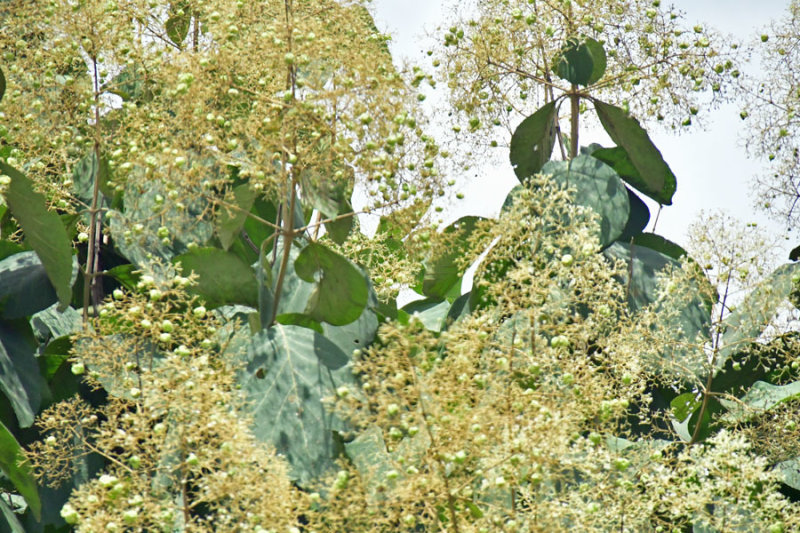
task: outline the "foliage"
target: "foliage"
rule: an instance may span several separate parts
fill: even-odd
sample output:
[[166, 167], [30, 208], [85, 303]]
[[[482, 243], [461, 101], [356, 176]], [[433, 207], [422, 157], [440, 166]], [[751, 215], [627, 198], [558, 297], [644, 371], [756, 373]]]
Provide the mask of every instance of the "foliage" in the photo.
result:
[[[798, 301], [796, 264], [771, 269], [769, 248], [754, 230], [717, 217], [700, 223], [687, 249], [645, 230], [650, 212], [636, 191], [669, 206], [678, 181], [638, 119], [663, 113], [677, 121], [707, 86], [717, 95], [734, 70], [701, 27], [686, 36], [657, 2], [585, 2], [481, 3], [478, 20], [451, 29], [440, 52], [458, 118], [466, 112], [477, 135], [483, 119], [509, 120], [524, 91], [540, 106], [511, 131], [509, 157], [520, 181], [495, 220], [465, 217], [438, 232], [423, 218], [433, 196], [444, 192], [438, 172], [443, 155], [413, 111], [414, 88], [426, 76], [416, 69], [408, 80], [393, 67], [385, 41], [362, 4], [329, 0], [170, 2], [132, 0], [34, 3], [14, 0], [0, 5], [8, 29], [0, 36], [4, 130], [0, 276], [0, 511], [10, 531], [313, 531], [793, 530], [800, 527], [796, 413], [798, 386], [797, 335], [783, 319]], [[615, 145], [579, 147], [582, 109], [593, 109]], [[359, 192], [382, 221], [371, 239], [358, 230], [354, 202]], [[560, 136], [559, 105], [571, 106], [567, 151]], [[398, 283], [415, 289], [423, 299], [398, 307]], [[465, 271], [475, 264], [474, 284], [465, 283]]]

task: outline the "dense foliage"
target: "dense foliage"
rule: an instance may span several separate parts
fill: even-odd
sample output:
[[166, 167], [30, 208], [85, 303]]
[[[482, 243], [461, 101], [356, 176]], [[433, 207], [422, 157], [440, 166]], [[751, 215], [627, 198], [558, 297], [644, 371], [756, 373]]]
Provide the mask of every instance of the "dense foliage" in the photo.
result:
[[[725, 96], [738, 76], [736, 49], [702, 27], [684, 29], [679, 15], [640, 0], [479, 2], [473, 19], [455, 21], [431, 56], [436, 73], [398, 71], [366, 7], [332, 0], [193, 1], [105, 0], [29, 2], [0, 2], [0, 172], [0, 512], [3, 531], [788, 531], [800, 529], [800, 432], [796, 420], [800, 380], [795, 316], [800, 269], [794, 262], [771, 269], [769, 245], [755, 228], [718, 218], [699, 223], [686, 249], [650, 231], [646, 198], [670, 206], [679, 181], [637, 118], [678, 126]], [[496, 219], [465, 217], [439, 230], [427, 214], [434, 198], [448, 194], [444, 173], [453, 169], [416, 106], [415, 87], [425, 80], [448, 85], [460, 159], [508, 128], [503, 147], [519, 180]], [[578, 145], [584, 121], [597, 120], [615, 145]], [[357, 214], [381, 216], [373, 237], [360, 232]], [[397, 306], [401, 286], [415, 289], [421, 299]], [[472, 285], [464, 282], [469, 265], [477, 265]]]

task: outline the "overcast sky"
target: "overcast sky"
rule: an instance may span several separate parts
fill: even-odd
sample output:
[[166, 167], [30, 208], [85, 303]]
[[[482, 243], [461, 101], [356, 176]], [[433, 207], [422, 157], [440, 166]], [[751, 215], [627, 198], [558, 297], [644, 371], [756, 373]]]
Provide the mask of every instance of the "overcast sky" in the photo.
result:
[[[744, 222], [755, 222], [783, 235], [785, 228], [769, 220], [754, 208], [752, 198], [752, 176], [762, 168], [762, 163], [746, 159], [739, 137], [742, 121], [738, 118], [739, 107], [728, 105], [707, 115], [708, 129], [678, 136], [656, 133], [651, 136], [676, 175], [678, 185], [672, 206], [663, 208], [656, 232], [680, 244], [687, 243], [686, 232], [689, 225], [697, 220], [701, 211], [712, 212], [721, 209]], [[393, 35], [392, 52], [397, 57], [427, 65], [423, 35], [443, 23], [442, 0], [374, 0], [377, 26]], [[684, 13], [689, 28], [698, 22], [741, 38], [750, 37], [771, 21], [783, 15], [789, 0], [675, 0], [672, 4]], [[458, 185], [466, 196], [457, 207], [458, 214], [475, 214], [490, 216], [497, 213], [508, 191], [516, 182], [509, 162], [496, 167], [479, 169]], [[782, 246], [782, 261], [788, 257], [788, 251], [799, 243], [796, 234]], [[607, 141], [588, 132], [581, 138], [581, 144]], [[651, 226], [655, 215], [655, 207], [651, 202]]]

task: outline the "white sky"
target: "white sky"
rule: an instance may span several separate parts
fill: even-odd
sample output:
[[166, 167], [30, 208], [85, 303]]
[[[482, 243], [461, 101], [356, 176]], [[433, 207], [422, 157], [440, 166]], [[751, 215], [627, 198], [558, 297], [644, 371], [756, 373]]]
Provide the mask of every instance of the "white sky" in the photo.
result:
[[[696, 131], [678, 136], [662, 133], [651, 133], [651, 137], [676, 175], [678, 187], [672, 205], [662, 210], [656, 232], [684, 246], [687, 242], [686, 229], [697, 220], [700, 213], [723, 210], [744, 222], [755, 222], [782, 236], [785, 228], [769, 220], [752, 205], [752, 177], [763, 168], [762, 163], [746, 159], [739, 136], [742, 123], [738, 115], [740, 109], [732, 104], [706, 114], [707, 131]], [[426, 31], [434, 32], [438, 25], [447, 23], [443, 16], [443, 0], [375, 0], [373, 4], [379, 28], [393, 35], [392, 52], [396, 57], [428, 66], [424, 35]], [[752, 36], [771, 21], [783, 16], [789, 0], [676, 0], [671, 3], [684, 12], [687, 26], [702, 23], [743, 39]], [[490, 216], [497, 213], [507, 193], [516, 181], [506, 157], [502, 157], [500, 165], [470, 171], [468, 177], [457, 185], [466, 196], [454, 209], [458, 215], [471, 214]], [[797, 245], [795, 233], [790, 240], [784, 240], [779, 259], [781, 263], [788, 260], [788, 251]], [[593, 138], [592, 132], [586, 132], [581, 139], [581, 145], [597, 142], [609, 144], [607, 138]], [[650, 203], [651, 221], [647, 229], [651, 230], [657, 207]]]

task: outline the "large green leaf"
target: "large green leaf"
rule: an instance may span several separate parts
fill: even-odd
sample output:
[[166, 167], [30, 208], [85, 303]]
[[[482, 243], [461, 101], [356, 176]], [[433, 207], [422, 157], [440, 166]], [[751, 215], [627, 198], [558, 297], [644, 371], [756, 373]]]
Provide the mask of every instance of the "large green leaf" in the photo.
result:
[[530, 177], [539, 172], [544, 165], [550, 158], [556, 138], [555, 133], [556, 101], [551, 101], [522, 121], [513, 134], [510, 145], [510, 157], [511, 163], [518, 178], [524, 182]]
[[603, 246], [609, 245], [621, 235], [628, 222], [630, 207], [627, 190], [618, 176], [609, 166], [590, 156], [581, 155], [570, 161], [552, 161], [543, 166], [542, 173], [551, 175], [563, 187], [574, 187], [576, 190], [575, 203], [591, 208], [601, 216], [600, 239]]
[[335, 326], [328, 323], [322, 323], [324, 335], [335, 344], [346, 354], [350, 354], [356, 349], [363, 349], [369, 346], [373, 340], [377, 331], [379, 323], [376, 311], [379, 307], [379, 303], [377, 297], [371, 284], [370, 283], [367, 305], [358, 319], [348, 324], [341, 326]]
[[198, 283], [190, 290], [204, 299], [207, 307], [212, 308], [230, 304], [241, 304], [256, 308], [258, 304], [258, 286], [256, 280], [256, 275], [251, 266], [245, 263], [235, 254], [215, 248], [197, 248], [185, 254], [175, 257], [174, 262], [182, 264], [184, 276], [193, 271], [198, 277]]
[[381, 428], [370, 426], [355, 439], [344, 445], [345, 452], [358, 471], [368, 490], [372, 499], [380, 500], [380, 496], [386, 487], [392, 485], [388, 475], [393, 470], [402, 477], [403, 467], [417, 462], [423, 453], [429, 448], [430, 442], [427, 432], [421, 432], [412, 437], [406, 436], [395, 448], [393, 452], [388, 452]]
[[47, 308], [58, 300], [55, 290], [50, 282], [44, 267], [35, 252], [29, 251], [16, 254], [0, 261], [0, 308], [2, 316], [9, 319], [25, 317]]
[[[705, 375], [705, 357], [701, 350], [693, 347], [699, 337], [707, 339], [711, 317], [711, 307], [698, 286], [703, 280], [684, 280], [670, 291], [664, 291], [658, 276], [670, 265], [673, 269], [681, 268], [680, 262], [653, 249], [628, 243], [615, 242], [602, 253], [611, 260], [620, 260], [628, 266], [620, 281], [627, 289], [629, 307], [634, 313], [655, 303], [658, 311], [671, 318], [665, 319], [665, 326], [676, 331], [671, 346], [652, 347], [655, 355], [670, 362], [672, 368], [691, 372], [698, 376]], [[659, 299], [666, 292], [670, 295], [666, 300]], [[629, 271], [633, 275], [629, 281]]]
[[[192, 186], [178, 190], [180, 202], [167, 202], [168, 193], [164, 184], [158, 180], [149, 180], [141, 183], [137, 180], [130, 180], [125, 187], [125, 205], [123, 211], [109, 211], [109, 225], [115, 246], [122, 256], [141, 269], [152, 264], [155, 257], [165, 262], [171, 261], [175, 256], [187, 252], [190, 244], [204, 246], [212, 236], [214, 230], [212, 222], [208, 219], [209, 205], [204, 195], [196, 188]], [[192, 159], [192, 164], [203, 168], [204, 172], [214, 173], [220, 170], [204, 160]], [[163, 226], [167, 231], [169, 237], [165, 240], [158, 235]]]
[[228, 250], [242, 228], [249, 212], [253, 206], [256, 196], [255, 191], [251, 189], [249, 185], [245, 183], [234, 188], [232, 202], [238, 209], [223, 206], [219, 208], [216, 213], [216, 231], [223, 249]]
[[83, 326], [81, 314], [75, 309], [71, 307], [67, 308], [64, 312], [58, 312], [54, 305], [33, 315], [30, 321], [38, 340], [42, 343], [46, 343], [53, 339], [70, 335], [79, 332]]
[[641, 235], [648, 223], [650, 218], [649, 208], [633, 191], [626, 187], [628, 195], [630, 210], [629, 218], [623, 231], [618, 240], [626, 242], [635, 237]]
[[726, 361], [745, 346], [759, 337], [769, 323], [775, 316], [779, 307], [789, 296], [793, 289], [792, 277], [800, 271], [800, 263], [792, 263], [783, 265], [777, 269], [767, 278], [746, 296], [744, 300], [724, 320], [724, 332], [722, 336], [722, 346], [718, 355], [716, 369], [722, 368]]
[[588, 37], [580, 39], [573, 37], [568, 39], [562, 48], [553, 69], [559, 77], [575, 85], [590, 85], [600, 80], [605, 73], [606, 63], [606, 54], [602, 45], [597, 41]]
[[635, 188], [664, 205], [671, 205], [676, 188], [676, 178], [659, 151], [636, 119], [620, 108], [597, 100], [593, 100], [598, 115], [603, 126], [611, 138], [625, 153], [616, 150], [611, 154], [603, 150], [596, 150], [591, 156], [598, 157], [598, 151], [612, 162], [614, 167]]
[[47, 385], [40, 373], [38, 362], [35, 356], [36, 342], [27, 320], [21, 320], [12, 321], [6, 320], [0, 322], [0, 389], [10, 401], [21, 427], [29, 427], [33, 424], [34, 418], [40, 407], [42, 397], [49, 394]]
[[[86, 204], [90, 204], [93, 196], [95, 180], [99, 180], [99, 188], [102, 193], [110, 198], [114, 198], [115, 192], [108, 184], [110, 177], [110, 167], [107, 159], [102, 157], [98, 166], [95, 150], [92, 150], [89, 154], [83, 157], [73, 169], [73, 193]], [[87, 212], [83, 217], [88, 222], [89, 215]]]
[[26, 241], [37, 254], [56, 292], [61, 309], [67, 308], [71, 300], [73, 267], [72, 247], [63, 224], [57, 214], [48, 210], [43, 196], [33, 190], [33, 184], [26, 176], [4, 162], [0, 162], [0, 170], [12, 179], [5, 194], [6, 200], [14, 216], [22, 227]]
[[294, 263], [295, 272], [303, 281], [317, 283], [304, 311], [318, 321], [340, 326], [355, 321], [363, 312], [368, 300], [368, 285], [364, 275], [348, 260], [321, 244], [312, 241], [301, 251]]
[[21, 447], [13, 435], [4, 425], [0, 422], [0, 468], [17, 490], [25, 499], [38, 521], [41, 514], [41, 505], [36, 482], [27, 463], [23, 463], [25, 458]]
[[468, 238], [475, 229], [477, 223], [484, 219], [474, 216], [467, 216], [459, 219], [444, 230], [446, 234], [454, 235], [454, 242], [445, 249], [434, 249], [430, 257], [424, 261], [423, 268], [422, 293], [428, 297], [441, 300], [446, 298], [455, 291], [460, 297], [460, 284], [463, 273], [458, 266], [458, 261], [470, 249]]
[[293, 475], [303, 483], [317, 479], [335, 466], [333, 431], [346, 429], [345, 424], [324, 405], [323, 398], [334, 398], [340, 387], [354, 384], [347, 357], [332, 341], [310, 329], [298, 326], [275, 324], [270, 329], [261, 331], [253, 337], [246, 356], [247, 368], [239, 374], [238, 379], [251, 404], [256, 437], [275, 446], [278, 452], [287, 458], [292, 467]]

